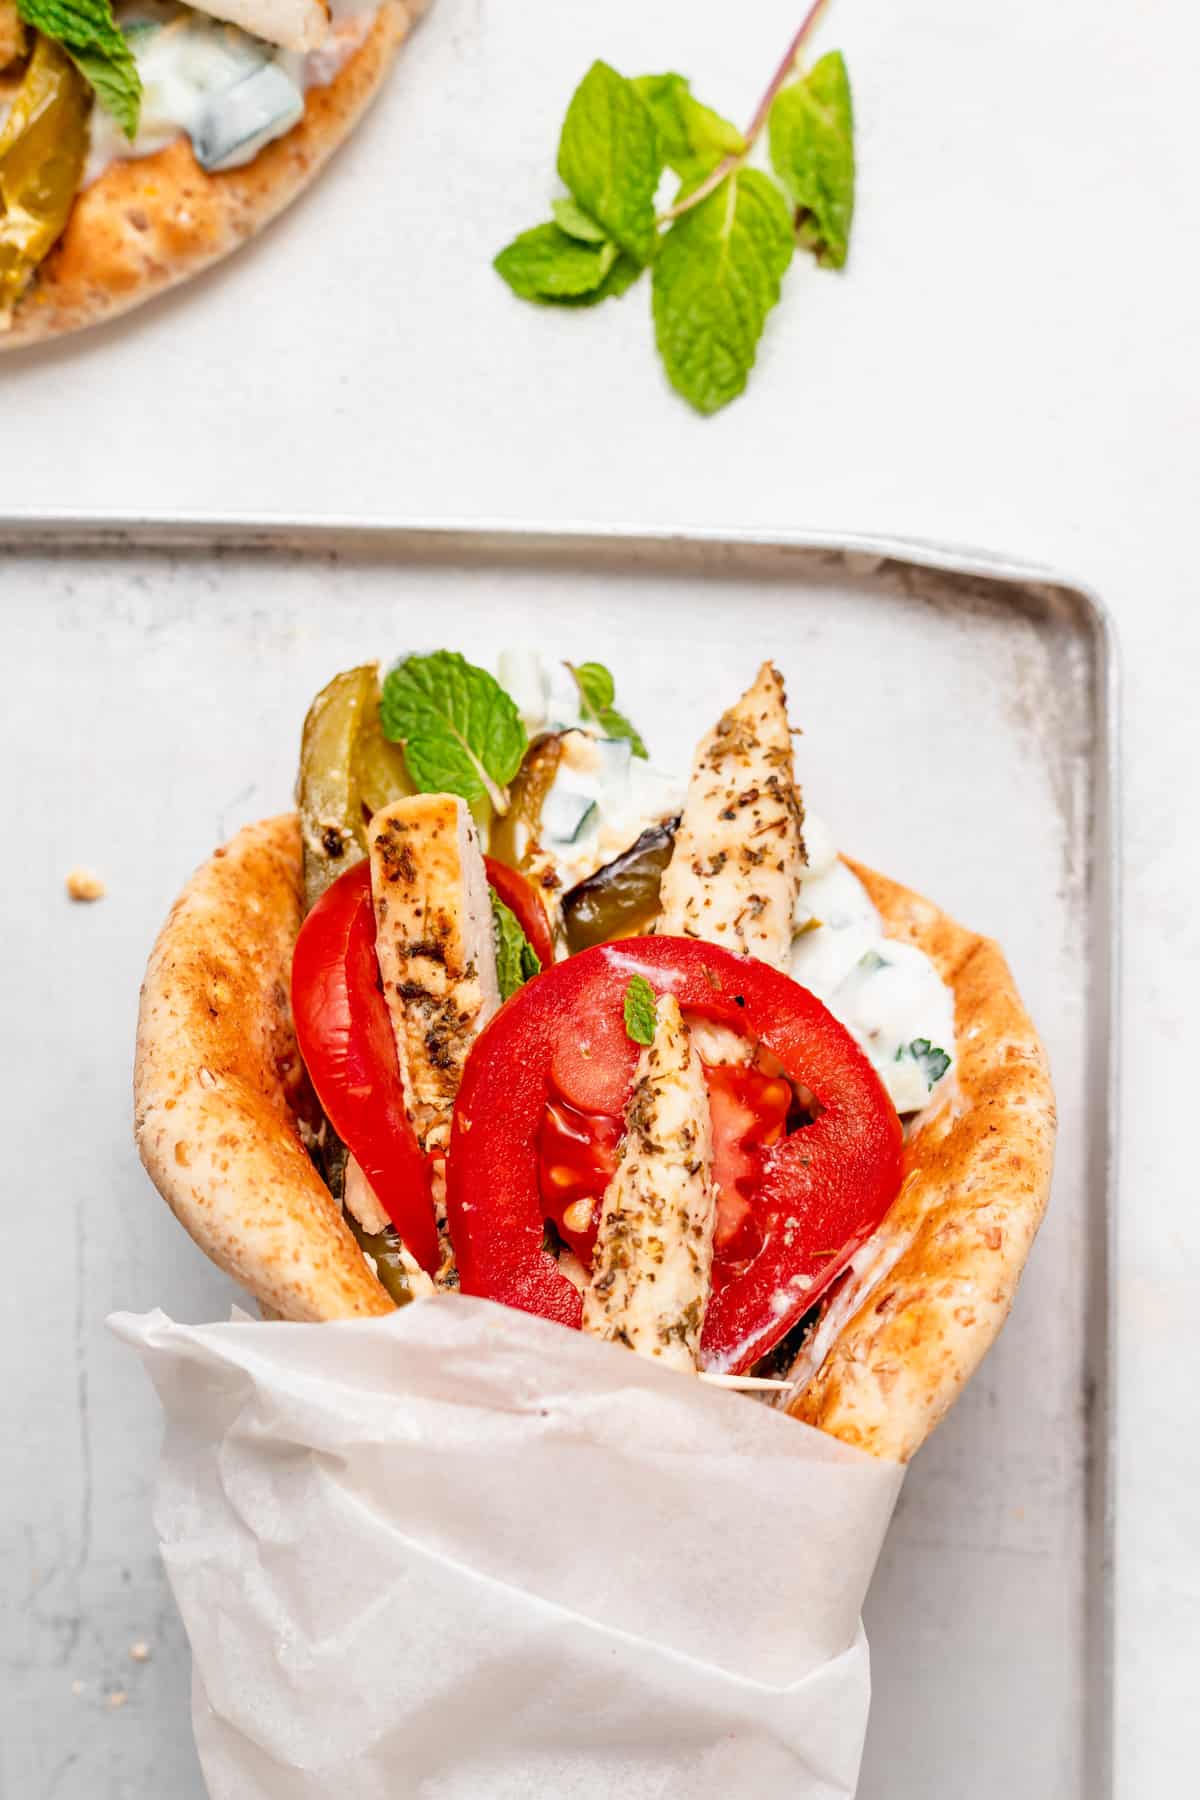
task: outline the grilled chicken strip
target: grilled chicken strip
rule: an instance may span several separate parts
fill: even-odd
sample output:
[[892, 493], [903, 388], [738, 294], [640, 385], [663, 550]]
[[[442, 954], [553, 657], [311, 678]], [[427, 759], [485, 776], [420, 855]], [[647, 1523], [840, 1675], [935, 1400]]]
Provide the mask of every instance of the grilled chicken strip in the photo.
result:
[[369, 830], [371, 878], [377, 924], [376, 949], [403, 1079], [417, 1136], [424, 1149], [444, 1149], [449, 1139], [452, 1112], [466, 1059], [478, 1034], [500, 1005], [489, 890], [477, 833], [467, 805], [456, 796], [423, 794], [401, 798], [374, 814]]
[[805, 861], [802, 833], [803, 813], [796, 786], [783, 680], [771, 662], [765, 662], [751, 687], [698, 745], [687, 799], [671, 860], [663, 876], [657, 933], [698, 938], [757, 958], [785, 971], [793, 934], [793, 914]]
[[659, 999], [654, 1041], [642, 1051], [627, 1117], [620, 1164], [605, 1193], [591, 1280], [583, 1295], [583, 1329], [684, 1371], [694, 1371], [710, 1291], [715, 1200], [712, 1178], [712, 1138], [706, 1087], [701, 1065], [674, 997]]

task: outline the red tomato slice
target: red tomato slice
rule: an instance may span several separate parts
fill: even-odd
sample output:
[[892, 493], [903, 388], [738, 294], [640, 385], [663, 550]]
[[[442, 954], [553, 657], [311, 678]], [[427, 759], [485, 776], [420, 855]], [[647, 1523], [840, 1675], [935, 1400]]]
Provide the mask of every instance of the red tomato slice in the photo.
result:
[[485, 863], [488, 881], [500, 899], [513, 913], [544, 970], [553, 964], [555, 956], [552, 932], [544, 904], [538, 892], [522, 873], [490, 857], [485, 857]]
[[[752, 1142], [760, 1123], [739, 1132], [741, 1151], [755, 1150], [760, 1173], [751, 1207], [755, 1241], [746, 1244], [736, 1228], [728, 1242], [740, 1254], [716, 1267], [701, 1349], [705, 1367], [742, 1372], [770, 1349], [832, 1283], [890, 1206], [901, 1180], [901, 1132], [898, 1117], [875, 1071], [852, 1038], [812, 994], [766, 965], [690, 939], [652, 937], [597, 947], [559, 964], [515, 995], [487, 1027], [468, 1063], [457, 1104], [448, 1170], [447, 1203], [463, 1288], [578, 1328], [582, 1299], [543, 1245], [544, 1208], [539, 1185], [539, 1134], [554, 1089], [582, 1110], [620, 1113], [631, 1085], [636, 1046], [619, 1053], [625, 991], [633, 974], [642, 974], [657, 992], [673, 992], [684, 1009], [726, 1025], [769, 1049], [791, 1085], [811, 1093], [818, 1112], [812, 1123], [773, 1142]], [[580, 1077], [579, 1044], [592, 1049]], [[604, 1097], [582, 1102], [580, 1087]]]
[[766, 1076], [752, 1066], [705, 1066], [713, 1134], [713, 1172], [717, 1193], [717, 1213], [714, 1236], [714, 1257], [722, 1263], [721, 1279], [727, 1279], [735, 1264], [746, 1263], [761, 1247], [752, 1201], [763, 1171], [763, 1152], [783, 1138], [792, 1101], [791, 1085], [779, 1076]]
[[386, 1001], [383, 996], [375, 950], [375, 923], [368, 862], [361, 862], [339, 877], [318, 901], [302, 925], [293, 955], [291, 997], [297, 1041], [314, 1088], [332, 1125], [363, 1170], [411, 1254], [430, 1273], [438, 1267], [439, 1251], [428, 1169], [409, 1119]]
[[[718, 1198], [713, 1254], [725, 1264], [747, 1259], [761, 1244], [753, 1218], [752, 1196], [762, 1173], [761, 1152], [782, 1138], [792, 1100], [790, 1083], [747, 1066], [706, 1065], [713, 1141], [713, 1172]], [[617, 1151], [625, 1128], [622, 1114], [585, 1112], [556, 1097], [549, 1100], [538, 1135], [538, 1181], [546, 1216], [588, 1268], [594, 1249], [603, 1195], [617, 1167]]]
[[[583, 1112], [623, 1114], [641, 1048], [626, 1033], [622, 1004], [614, 1009], [607, 972], [601, 970], [592, 990], [585, 988], [575, 996], [569, 1029], [558, 1022], [551, 1064], [551, 1080], [560, 1095]], [[573, 967], [582, 959], [578, 956], [568, 960]]]
[[538, 1180], [545, 1214], [586, 1267], [590, 1266], [599, 1222], [600, 1202], [617, 1165], [617, 1151], [625, 1127], [621, 1114], [586, 1113], [555, 1097], [547, 1104], [538, 1135]]

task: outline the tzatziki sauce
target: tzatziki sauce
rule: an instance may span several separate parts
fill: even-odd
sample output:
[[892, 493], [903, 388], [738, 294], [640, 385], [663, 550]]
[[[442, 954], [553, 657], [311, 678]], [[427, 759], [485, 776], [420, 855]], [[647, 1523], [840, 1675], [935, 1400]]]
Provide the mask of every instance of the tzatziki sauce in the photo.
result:
[[938, 1098], [954, 1064], [954, 1001], [930, 959], [917, 947], [886, 936], [878, 914], [861, 882], [839, 857], [832, 835], [822, 820], [808, 812], [803, 826], [808, 860], [795, 911], [796, 930], [788, 969], [793, 978], [814, 993], [852, 1034], [868, 1056], [901, 1115], [922, 1110]]
[[284, 50], [203, 12], [154, 0], [136, 0], [116, 13], [143, 85], [137, 135], [130, 141], [114, 117], [98, 102], [90, 114], [90, 148], [82, 182], [85, 187], [96, 181], [113, 162], [151, 156], [186, 134], [200, 167], [211, 174], [250, 164], [266, 145], [292, 130], [304, 115], [306, 90], [329, 83], [370, 32], [374, 10], [351, 10], [335, 14], [327, 41], [307, 56]]

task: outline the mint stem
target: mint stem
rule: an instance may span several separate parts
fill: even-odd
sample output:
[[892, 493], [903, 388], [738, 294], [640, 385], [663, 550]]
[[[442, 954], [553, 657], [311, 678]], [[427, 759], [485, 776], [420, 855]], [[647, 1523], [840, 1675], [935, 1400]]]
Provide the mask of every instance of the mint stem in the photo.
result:
[[828, 4], [828, 0], [815, 0], [791, 41], [784, 56], [761, 99], [753, 117], [744, 134], [746, 149], [726, 156], [698, 187], [662, 214], [658, 223], [667, 223], [673, 221], [708, 197], [733, 170], [744, 164], [767, 122], [774, 100], [791, 75], [802, 50]]

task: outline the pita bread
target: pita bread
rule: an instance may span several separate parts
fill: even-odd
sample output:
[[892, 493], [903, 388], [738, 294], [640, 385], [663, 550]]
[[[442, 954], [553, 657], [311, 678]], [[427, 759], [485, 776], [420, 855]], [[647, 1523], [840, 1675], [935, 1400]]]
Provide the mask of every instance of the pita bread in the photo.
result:
[[[170, 914], [152, 954], [142, 994], [135, 1073], [136, 1135], [143, 1162], [169, 1205], [202, 1248], [264, 1304], [287, 1319], [319, 1320], [390, 1311], [392, 1303], [373, 1276], [304, 1149], [299, 1123], [311, 1103], [292, 1030], [288, 998], [292, 950], [303, 907], [301, 839], [295, 814], [247, 827], [194, 876]], [[997, 946], [954, 923], [930, 903], [871, 871], [855, 865], [891, 935], [915, 943], [929, 954], [956, 996], [957, 1094], [921, 1123], [906, 1145], [906, 1174], [899, 1198], [796, 1367], [791, 1414], [881, 1457], [905, 1462], [949, 1407], [1002, 1325], [1046, 1203], [1053, 1157], [1054, 1102], [1046, 1058]]]
[[0, 350], [16, 349], [113, 318], [206, 269], [259, 232], [304, 190], [357, 124], [382, 83], [397, 49], [428, 0], [385, 0], [368, 36], [328, 86], [309, 89], [303, 119], [285, 136], [269, 144], [245, 167], [211, 175], [199, 168], [186, 135], [152, 156], [114, 163], [78, 197], [62, 238], [40, 267], [30, 289], [16, 307], [9, 330], [0, 333]]
[[245, 828], [195, 874], [172, 909], [150, 957], [141, 998], [135, 1064], [135, 1134], [141, 1157], [153, 1181], [194, 1240], [227, 1273], [285, 1319], [305, 1322], [386, 1313], [393, 1309], [305, 1150], [299, 1121], [316, 1115], [293, 1032], [289, 996], [292, 953], [304, 906], [299, 823], [294, 813]]
[[943, 1417], [1001, 1329], [1047, 1203], [1053, 1163], [1056, 1109], [1047, 1058], [998, 945], [956, 924], [928, 901], [875, 872], [851, 863], [884, 921], [886, 934], [913, 943], [928, 954], [956, 998], [957, 1093], [920, 1122], [907, 1141], [902, 1191], [792, 1372], [800, 1390], [787, 1404], [788, 1413], [876, 1456], [905, 1463]]

